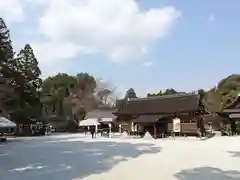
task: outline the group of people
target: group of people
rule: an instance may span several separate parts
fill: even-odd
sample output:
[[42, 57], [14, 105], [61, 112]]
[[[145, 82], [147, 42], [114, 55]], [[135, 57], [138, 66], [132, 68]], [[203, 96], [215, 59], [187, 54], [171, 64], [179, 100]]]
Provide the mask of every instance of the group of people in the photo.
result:
[[31, 123], [30, 128], [32, 135], [46, 135], [50, 133], [52, 128], [52, 126], [50, 125], [45, 125], [39, 122], [33, 124], [32, 125]]
[[[96, 138], [97, 133], [98, 131], [95, 126], [91, 126], [93, 127], [88, 127], [85, 129], [85, 133], [86, 135], [89, 131], [91, 134], [92, 139]], [[104, 135], [104, 131], [109, 137], [110, 133], [110, 130], [109, 129], [103, 130], [105, 129], [99, 129], [99, 130], [101, 134], [102, 137]]]

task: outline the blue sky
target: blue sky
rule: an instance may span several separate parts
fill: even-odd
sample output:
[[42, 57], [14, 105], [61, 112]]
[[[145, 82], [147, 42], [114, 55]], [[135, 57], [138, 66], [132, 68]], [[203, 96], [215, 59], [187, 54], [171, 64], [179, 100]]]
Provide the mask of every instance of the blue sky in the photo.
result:
[[[79, 72], [88, 72], [95, 76], [100, 77], [114, 84], [121, 93], [130, 87], [134, 88], [139, 95], [143, 96], [148, 92], [155, 92], [168, 88], [174, 88], [180, 91], [193, 91], [201, 88], [208, 89], [214, 86], [219, 80], [231, 74], [240, 72], [240, 24], [238, 18], [240, 14], [240, 1], [236, 0], [227, 1], [223, 0], [199, 1], [186, 0], [182, 1], [176, 0], [119, 0], [113, 1], [105, 0], [100, 4], [86, 4], [97, 0], [80, 0], [83, 4], [67, 4], [67, 2], [77, 3], [72, 0], [67, 1], [45, 0], [41, 1], [23, 0], [10, 0], [16, 7], [10, 11], [8, 3], [0, 5], [0, 15], [3, 16], [10, 28], [14, 46], [17, 50], [26, 43], [32, 44], [40, 63], [44, 76], [53, 75], [58, 72], [66, 72], [70, 74], [75, 74]], [[114, 24], [113, 29], [108, 28]], [[155, 13], [145, 14], [150, 11]]]

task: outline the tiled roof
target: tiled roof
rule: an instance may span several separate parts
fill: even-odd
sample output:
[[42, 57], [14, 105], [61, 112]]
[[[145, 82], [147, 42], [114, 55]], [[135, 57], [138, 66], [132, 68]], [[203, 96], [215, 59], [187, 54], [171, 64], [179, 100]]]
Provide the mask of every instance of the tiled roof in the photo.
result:
[[198, 94], [190, 93], [187, 93], [183, 94], [169, 95], [163, 96], [144, 98], [138, 98], [130, 99], [130, 100], [126, 102], [126, 104], [121, 106], [116, 113], [119, 114], [165, 114], [177, 112], [182, 112], [197, 111], [199, 108], [199, 96]]
[[116, 118], [116, 116], [112, 113], [116, 111], [115, 109], [111, 108], [105, 108], [103, 109], [96, 109], [92, 111], [88, 112], [85, 118], [85, 119], [92, 118], [97, 118], [95, 119], [104, 118]]

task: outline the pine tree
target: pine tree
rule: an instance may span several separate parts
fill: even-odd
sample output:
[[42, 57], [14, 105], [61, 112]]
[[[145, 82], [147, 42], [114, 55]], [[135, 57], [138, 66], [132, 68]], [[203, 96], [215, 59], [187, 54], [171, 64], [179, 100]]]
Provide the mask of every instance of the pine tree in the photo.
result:
[[9, 63], [13, 60], [14, 53], [13, 50], [11, 43], [9, 31], [7, 28], [7, 27], [3, 19], [1, 17], [0, 19], [0, 64]]
[[133, 88], [129, 88], [131, 89], [128, 89], [125, 95], [125, 98], [124, 99], [134, 98], [138, 98], [137, 97], [135, 90]]
[[26, 44], [24, 48], [24, 49], [21, 50], [17, 56], [17, 69], [22, 75], [24, 79], [24, 83], [25, 83], [29, 86], [36, 89], [40, 87], [41, 85], [41, 80], [39, 77], [41, 74], [40, 68], [39, 68], [37, 59], [36, 58], [34, 54], [33, 50], [29, 44]]
[[13, 82], [14, 73], [13, 75], [14, 63], [14, 52], [11, 43], [9, 31], [3, 19], [1, 17], [0, 19], [0, 108], [1, 112], [6, 110], [8, 104], [12, 99], [14, 95], [14, 91], [12, 85], [11, 87], [11, 83]]
[[[41, 72], [38, 66], [38, 62], [34, 54], [33, 50], [29, 44], [27, 44], [18, 54], [16, 60], [16, 70], [19, 74], [18, 79], [16, 79], [17, 91], [19, 95], [19, 102], [21, 109], [22, 113], [27, 117], [29, 116], [34, 117], [39, 113], [40, 113], [39, 106], [40, 108], [40, 99], [38, 90], [40, 87], [42, 82], [40, 78]], [[28, 112], [30, 108], [31, 112]]]

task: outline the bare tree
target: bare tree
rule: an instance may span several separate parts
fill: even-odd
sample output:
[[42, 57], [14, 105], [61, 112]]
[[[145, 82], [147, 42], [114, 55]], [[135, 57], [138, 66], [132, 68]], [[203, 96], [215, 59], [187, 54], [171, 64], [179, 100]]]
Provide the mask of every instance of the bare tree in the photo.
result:
[[99, 104], [107, 105], [111, 106], [115, 105], [116, 101], [117, 97], [116, 99], [115, 90], [116, 90], [115, 86], [111, 83], [107, 81], [101, 80], [103, 79], [98, 79], [97, 82], [97, 84], [95, 92], [96, 99], [98, 100]]

